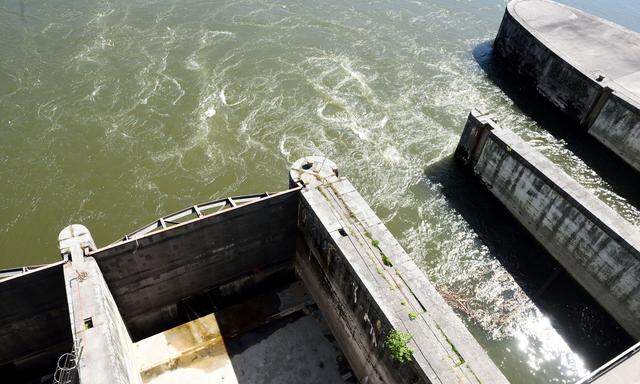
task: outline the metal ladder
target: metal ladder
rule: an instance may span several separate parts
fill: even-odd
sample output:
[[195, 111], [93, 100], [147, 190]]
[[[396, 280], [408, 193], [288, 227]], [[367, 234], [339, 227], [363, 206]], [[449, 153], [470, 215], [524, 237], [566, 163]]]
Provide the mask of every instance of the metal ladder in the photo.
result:
[[80, 355], [81, 349], [77, 354], [75, 348], [72, 352], [63, 354], [59, 358], [57, 362], [56, 369], [53, 376], [53, 384], [78, 384], [78, 379], [77, 362]]

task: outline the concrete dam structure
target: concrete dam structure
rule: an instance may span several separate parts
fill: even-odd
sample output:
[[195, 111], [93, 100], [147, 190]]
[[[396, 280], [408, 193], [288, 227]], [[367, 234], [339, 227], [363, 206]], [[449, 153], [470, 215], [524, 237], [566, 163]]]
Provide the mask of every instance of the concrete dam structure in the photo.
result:
[[290, 170], [290, 189], [281, 192], [228, 198], [197, 205], [164, 217], [110, 245], [98, 249], [86, 227], [75, 224], [64, 229], [59, 236], [62, 261], [34, 269], [15, 269], [0, 282], [0, 372], [12, 382], [41, 383], [253, 383], [257, 382], [322, 383], [477, 383], [507, 384], [507, 380], [366, 202], [329, 159], [309, 156], [296, 162]]
[[499, 128], [487, 115], [474, 111], [470, 114], [456, 152], [456, 158], [472, 171], [490, 191], [511, 213], [586, 290], [606, 309], [629, 334], [640, 340], [640, 231], [592, 194], [511, 131]]
[[636, 170], [640, 171], [640, 34], [576, 9], [547, 0], [513, 0], [508, 3], [503, 20], [494, 43], [494, 52], [507, 68], [520, 76], [525, 85], [537, 92]]
[[[474, 110], [470, 113], [454, 157], [476, 176], [522, 225], [562, 266], [578, 283], [582, 285], [623, 328], [636, 339], [640, 339], [640, 231], [624, 219], [510, 130], [502, 129], [487, 115]], [[640, 382], [640, 342], [583, 379], [577, 384], [615, 384]]]

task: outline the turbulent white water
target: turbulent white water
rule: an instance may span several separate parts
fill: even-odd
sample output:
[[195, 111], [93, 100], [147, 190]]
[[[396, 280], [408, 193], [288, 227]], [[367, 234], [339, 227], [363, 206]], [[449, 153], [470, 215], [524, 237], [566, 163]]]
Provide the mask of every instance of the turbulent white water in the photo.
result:
[[[585, 360], [600, 362], [617, 350], [620, 334], [581, 293], [564, 311], [553, 303], [556, 290], [537, 293], [553, 263], [528, 240], [498, 217], [490, 204], [450, 159], [470, 108], [491, 110], [502, 125], [513, 129], [633, 223], [640, 224], [640, 213], [625, 198], [637, 191], [633, 187], [612, 185], [597, 158], [584, 160], [578, 137], [535, 121], [513, 104], [508, 92], [493, 82], [489, 40], [496, 34], [506, 1], [480, 0], [458, 1], [283, 2], [245, 1], [123, 1], [38, 3], [11, 1], [0, 4], [0, 181], [0, 248], [5, 266], [55, 261], [57, 231], [73, 221], [87, 225], [101, 245], [163, 213], [214, 197], [285, 188], [289, 164], [308, 153], [328, 156], [338, 164], [469, 325], [475, 335], [514, 383], [571, 383], [591, 368]], [[518, 266], [539, 257], [541, 265]], [[567, 337], [569, 323], [578, 329]], [[536, 269], [533, 277], [525, 275], [529, 267]]]

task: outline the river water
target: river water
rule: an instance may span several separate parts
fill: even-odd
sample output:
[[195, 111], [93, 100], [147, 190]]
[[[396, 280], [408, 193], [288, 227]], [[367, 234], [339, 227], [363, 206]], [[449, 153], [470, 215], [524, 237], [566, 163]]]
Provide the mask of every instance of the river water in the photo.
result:
[[[480, 187], [454, 165], [451, 157], [470, 108], [490, 109], [503, 126], [512, 128], [633, 223], [640, 224], [640, 213], [633, 207], [640, 195], [631, 173], [545, 108], [524, 94], [492, 63], [490, 41], [495, 36], [506, 5], [505, 0], [363, 1], [109, 1], [65, 0], [41, 2], [8, 0], [0, 2], [0, 267], [58, 261], [56, 238], [59, 230], [71, 223], [85, 223], [100, 246], [162, 215], [197, 202], [230, 195], [285, 189], [289, 164], [307, 154], [323, 154], [335, 161], [432, 279], [512, 383], [571, 383], [627, 346], [631, 341], [565, 273], [546, 281], [559, 268]], [[569, 3], [639, 30], [640, 5], [633, 1], [573, 0]]]

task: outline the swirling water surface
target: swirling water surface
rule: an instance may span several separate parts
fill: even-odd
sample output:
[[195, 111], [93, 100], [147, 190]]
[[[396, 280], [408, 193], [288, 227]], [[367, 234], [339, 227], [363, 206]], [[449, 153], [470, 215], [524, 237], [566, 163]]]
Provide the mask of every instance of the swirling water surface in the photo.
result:
[[[624, 171], [614, 175], [609, 157], [597, 155], [599, 147], [566, 129], [562, 120], [526, 96], [492, 63], [490, 42], [498, 28], [505, 6], [505, 0], [363, 1], [143, 1], [64, 0], [39, 2], [9, 0], [0, 2], [0, 260], [1, 267], [55, 262], [57, 231], [71, 223], [87, 224], [99, 245], [107, 243], [163, 214], [216, 197], [286, 188], [288, 165], [305, 154], [323, 154], [336, 162], [429, 276], [513, 383], [571, 383], [623, 349], [630, 340], [512, 219], [476, 182], [455, 166], [451, 157], [470, 108], [491, 110], [502, 125], [513, 129], [634, 224], [640, 223], [640, 214], [635, 206], [640, 195]], [[573, 1], [569, 3], [637, 29], [638, 4], [624, 1]]]

